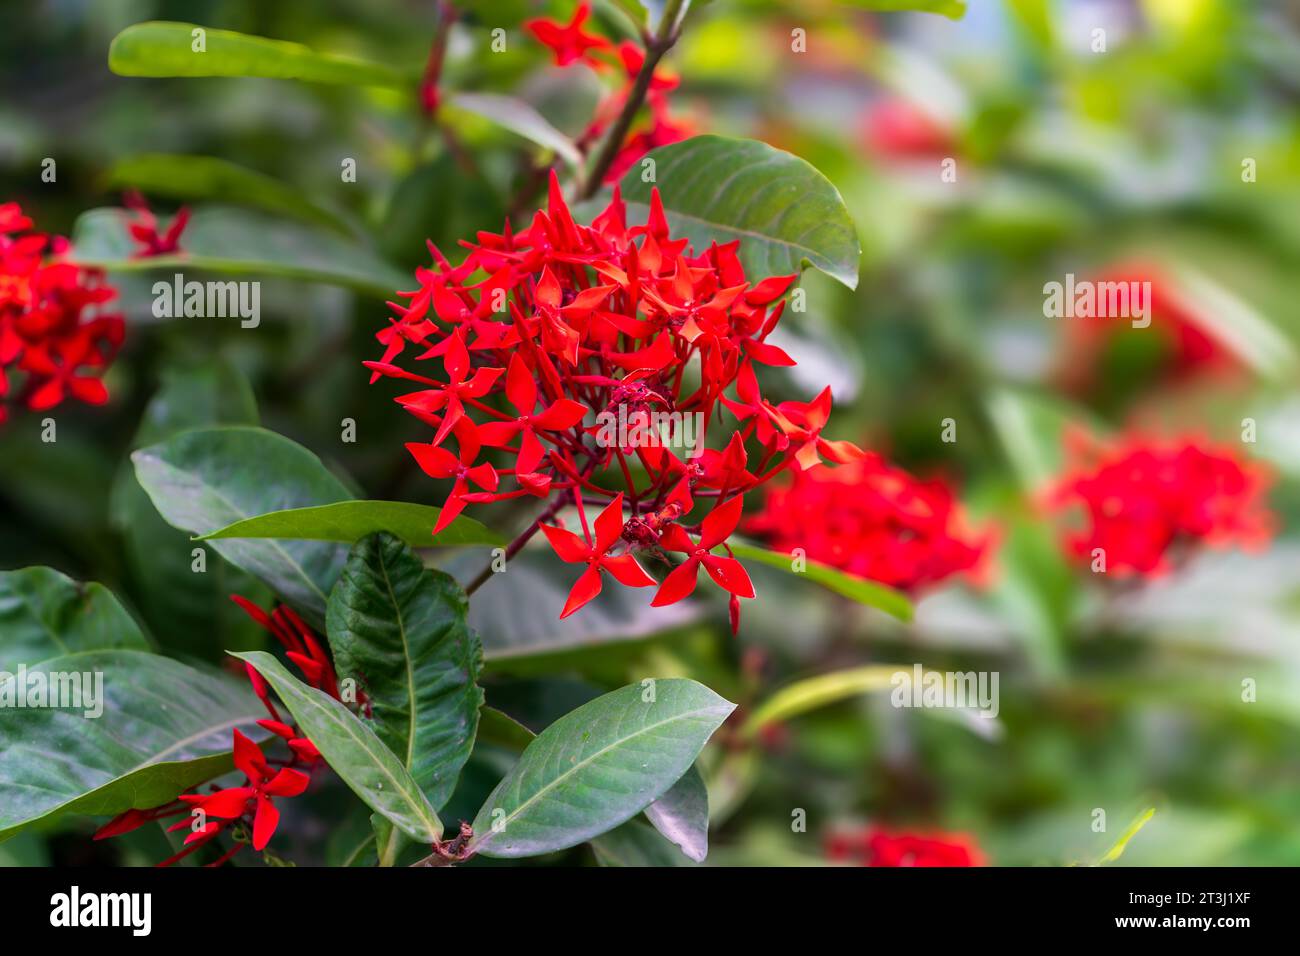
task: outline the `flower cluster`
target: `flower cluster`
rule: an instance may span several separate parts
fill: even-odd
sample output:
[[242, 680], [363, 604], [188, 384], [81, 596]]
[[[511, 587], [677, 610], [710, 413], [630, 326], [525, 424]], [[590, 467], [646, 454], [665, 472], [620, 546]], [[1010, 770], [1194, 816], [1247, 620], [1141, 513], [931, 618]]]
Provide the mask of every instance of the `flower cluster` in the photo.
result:
[[[700, 567], [730, 595], [733, 628], [737, 625], [740, 598], [753, 597], [753, 588], [740, 562], [716, 553], [740, 521], [743, 495], [783, 470], [813, 468], [823, 459], [845, 463], [863, 455], [854, 444], [823, 438], [832, 404], [829, 388], [810, 402], [770, 403], [761, 393], [754, 365], [794, 365], [787, 353], [765, 341], [778, 322], [793, 275], [748, 280], [733, 242], [693, 254], [685, 239], [672, 239], [657, 190], [652, 193], [647, 223], [629, 228], [619, 192], [588, 228], [574, 221], [552, 174], [549, 203], [523, 232], [480, 233], [463, 263], [455, 267], [431, 244], [434, 267], [418, 271], [419, 289], [399, 294], [409, 300], [377, 337], [385, 349], [381, 360], [365, 363], [375, 375], [418, 383], [419, 389], [396, 397], [397, 404], [434, 429], [433, 441], [406, 446], [426, 474], [452, 483], [435, 530], [440, 531], [469, 504], [529, 496], [551, 500], [547, 518], [571, 502], [577, 509], [583, 536], [552, 527], [544, 533], [562, 560], [587, 565], [563, 613], [573, 613], [598, 593], [605, 572], [629, 587], [655, 583], [631, 554], [639, 550], [661, 560], [671, 551], [687, 556], [659, 587], [654, 604], [669, 604], [692, 593]], [[590, 415], [644, 423], [660, 413], [701, 423], [690, 454], [679, 457], [654, 429], [640, 429], [642, 441], [602, 440], [609, 430], [586, 422]], [[433, 366], [423, 375], [394, 364], [412, 346], [415, 362]], [[584, 504], [592, 500], [604, 503], [593, 533]], [[707, 515], [694, 519], [697, 499], [713, 504]], [[485, 448], [500, 449], [497, 465], [481, 457]]]
[[[299, 796], [309, 787], [311, 771], [324, 763], [318, 750], [291, 721], [285, 721], [271, 700], [268, 686], [252, 665], [244, 665], [254, 691], [271, 716], [256, 723], [285, 741], [290, 752], [289, 760], [270, 760], [260, 747], [237, 729], [233, 729], [233, 757], [235, 768], [245, 776], [245, 782], [239, 786], [188, 794], [157, 808], [126, 810], [95, 832], [96, 841], [132, 831], [150, 821], [185, 815], [168, 830], [191, 829], [180, 851], [158, 865], [169, 866], [214, 840], [217, 836], [239, 824], [249, 828], [248, 839], [236, 838], [230, 849], [207, 866], [220, 866], [246, 845], [260, 852], [266, 848], [278, 825], [280, 813], [273, 799]], [[282, 605], [269, 614], [242, 597], [234, 594], [231, 599], [283, 645], [288, 659], [297, 666], [308, 684], [340, 700], [339, 684], [332, 662], [308, 625], [289, 607]], [[365, 710], [365, 696], [358, 693], [358, 703]]]
[[[583, 2], [576, 10], [571, 21], [567, 25], [541, 18], [528, 21], [524, 25], [537, 39], [551, 50], [557, 65], [585, 64], [598, 72], [613, 71], [624, 78], [619, 88], [601, 100], [590, 123], [578, 140], [579, 148], [585, 148], [596, 142], [624, 108], [633, 85], [645, 61], [645, 51], [628, 39], [616, 46], [600, 35], [585, 32], [582, 28], [590, 13], [590, 4]], [[616, 182], [628, 168], [649, 150], [677, 142], [693, 134], [691, 126], [671, 117], [667, 94], [680, 84], [677, 76], [655, 69], [645, 95], [650, 124], [628, 134], [605, 175], [606, 183]]]
[[1198, 546], [1225, 547], [1235, 544], [1248, 548], [1263, 546], [1272, 534], [1275, 519], [1265, 506], [1268, 474], [1261, 466], [1240, 460], [1230, 447], [1217, 448], [1197, 439], [1159, 441], [1134, 433], [1109, 444], [1093, 443], [1080, 436], [1072, 438], [1070, 454], [1077, 461], [1048, 494], [1048, 502], [1057, 509], [1084, 509], [1084, 527], [1066, 532], [1065, 544], [1070, 552], [1092, 562], [1101, 554], [1108, 573], [1154, 577], [1171, 570]]
[[[16, 203], [0, 204], [0, 424], [8, 418], [10, 400], [33, 411], [51, 410], [69, 396], [92, 405], [105, 404], [109, 396], [100, 376], [115, 356], [125, 333], [121, 315], [101, 313], [98, 308], [117, 294], [98, 271], [80, 267], [64, 258], [68, 246], [64, 239], [30, 231], [33, 224]], [[12, 370], [21, 374], [17, 386], [9, 379]]]
[[148, 258], [175, 254], [181, 251], [180, 238], [189, 221], [190, 213], [188, 207], [181, 207], [165, 231], [160, 232], [157, 218], [142, 195], [138, 191], [132, 190], [124, 194], [124, 205], [136, 215], [134, 221], [128, 223], [128, 234], [138, 247], [132, 258]]
[[796, 473], [790, 483], [770, 489], [763, 510], [748, 521], [745, 529], [765, 537], [774, 549], [789, 553], [800, 547], [808, 558], [909, 592], [935, 584], [957, 573], [978, 574], [992, 545], [992, 532], [973, 533], [966, 526], [962, 511], [951, 489], [940, 480], [922, 481], [884, 461], [880, 456], [870, 452], [860, 460], [835, 469], [816, 467]]
[[838, 831], [830, 835], [825, 842], [826, 856], [833, 861], [872, 867], [976, 867], [984, 865], [984, 858], [974, 841], [967, 835], [942, 833], [924, 834], [901, 832], [893, 833], [879, 826], [849, 831]]

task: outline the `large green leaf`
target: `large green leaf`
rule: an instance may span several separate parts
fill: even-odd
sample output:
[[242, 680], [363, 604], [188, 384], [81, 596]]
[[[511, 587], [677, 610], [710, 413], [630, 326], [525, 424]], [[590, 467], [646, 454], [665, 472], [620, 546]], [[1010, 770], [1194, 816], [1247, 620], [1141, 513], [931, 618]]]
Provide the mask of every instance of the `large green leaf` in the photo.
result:
[[703, 778], [693, 765], [678, 781], [645, 809], [645, 815], [656, 830], [695, 862], [702, 862], [708, 854], [709, 811], [707, 790]]
[[371, 701], [375, 733], [399, 758], [436, 809], [442, 807], [450, 797], [474, 743], [483, 694], [476, 684], [483, 654], [478, 640], [466, 625], [467, 597], [449, 574], [424, 568], [422, 561], [397, 537], [383, 532], [365, 537], [353, 547], [341, 577], [329, 596], [326, 630], [340, 677], [356, 677]]
[[[197, 24], [167, 21], [149, 21], [127, 27], [113, 39], [109, 52], [109, 68], [118, 75], [144, 77], [194, 77], [217, 76], [292, 79], [331, 84], [403, 87], [410, 84], [411, 77], [387, 65], [339, 55], [318, 52], [300, 44], [205, 27]], [[196, 29], [204, 32], [204, 51], [194, 51]]]
[[[137, 478], [163, 517], [173, 526], [195, 534], [202, 534], [246, 518], [276, 510], [319, 504], [351, 498], [347, 489], [311, 452], [272, 431], [248, 427], [223, 427], [183, 432], [162, 443], [133, 453]], [[242, 539], [213, 540], [212, 547], [231, 563], [262, 579], [285, 600], [297, 606], [317, 625], [323, 623], [327, 596], [346, 559], [346, 547], [331, 542]]]
[[343, 542], [349, 545], [368, 535], [383, 531], [395, 534], [412, 547], [504, 544], [502, 537], [471, 518], [459, 516], [439, 534], [431, 533], [440, 513], [439, 508], [414, 503], [386, 501], [346, 501], [332, 504], [272, 512], [243, 520], [201, 536], [198, 540], [238, 538], [298, 539]]
[[297, 725], [318, 749], [331, 768], [367, 805], [390, 821], [405, 834], [421, 844], [429, 845], [441, 838], [442, 826], [435, 810], [399, 759], [364, 722], [333, 697], [295, 679], [276, 658], [265, 652], [251, 651], [232, 655], [252, 665], [265, 679], [291, 713]]
[[266, 712], [246, 683], [201, 671], [164, 657], [133, 650], [104, 650], [56, 657], [29, 668], [29, 674], [103, 674], [103, 715], [90, 720], [81, 709], [27, 708], [5, 710], [0, 732], [0, 842], [29, 825], [66, 813], [106, 815], [163, 805], [179, 794], [231, 770], [232, 731], [237, 728], [256, 740], [267, 736], [255, 723]]
[[253, 206], [275, 214], [286, 215], [346, 233], [351, 231], [346, 221], [288, 184], [254, 170], [212, 156], [150, 153], [127, 157], [114, 164], [106, 175], [105, 186], [111, 189], [135, 188], [150, 196], [165, 196], [188, 201], [204, 200]]
[[188, 283], [199, 272], [219, 273], [223, 280], [240, 276], [278, 277], [326, 283], [385, 298], [410, 282], [408, 276], [359, 243], [330, 230], [318, 229], [244, 209], [213, 205], [195, 208], [182, 236], [180, 253], [140, 258], [126, 228], [132, 214], [119, 208], [95, 208], [80, 215], [73, 227], [71, 255], [77, 262], [115, 272], [164, 271], [167, 282], [179, 271]]
[[739, 255], [752, 282], [768, 276], [800, 272], [806, 262], [851, 288], [856, 288], [861, 250], [856, 230], [838, 190], [815, 168], [798, 157], [761, 142], [708, 135], [696, 137], [654, 150], [646, 155], [655, 161], [655, 183], [642, 182], [642, 165], [639, 161], [624, 177], [619, 186], [629, 206], [629, 221], [644, 221], [652, 188], [658, 187], [673, 236], [688, 237], [698, 251], [712, 244], [740, 240]]
[[758, 562], [804, 577], [826, 588], [862, 604], [876, 608], [904, 621], [910, 620], [913, 613], [911, 601], [902, 593], [872, 580], [848, 574], [830, 566], [808, 559], [804, 559], [805, 569], [795, 573], [792, 564], [792, 556], [743, 542], [731, 541], [729, 545], [737, 557]]
[[550, 725], [532, 742], [513, 769], [487, 799], [474, 821], [473, 851], [496, 857], [532, 856], [575, 845], [610, 830], [641, 812], [686, 773], [710, 736], [730, 714], [735, 706], [699, 683], [685, 679], [662, 679], [624, 687], [579, 707]]
[[[131, 596], [162, 646], [216, 660], [224, 655], [224, 649], [254, 647], [261, 629], [228, 599], [233, 591], [259, 603], [267, 600], [262, 585], [210, 552], [200, 572], [194, 569], [193, 551], [198, 545], [163, 519], [137, 480], [130, 460], [123, 458], [113, 480], [110, 519], [120, 535], [133, 585]], [[156, 443], [191, 428], [231, 424], [257, 425], [258, 415], [250, 384], [235, 366], [217, 357], [202, 362], [171, 365], [163, 371], [161, 385], [146, 407], [132, 445], [133, 449]]]
[[148, 650], [149, 645], [139, 628], [111, 591], [96, 583], [80, 583], [47, 566], [0, 572], [0, 671], [13, 671], [20, 665], [29, 665], [66, 654], [114, 648]]

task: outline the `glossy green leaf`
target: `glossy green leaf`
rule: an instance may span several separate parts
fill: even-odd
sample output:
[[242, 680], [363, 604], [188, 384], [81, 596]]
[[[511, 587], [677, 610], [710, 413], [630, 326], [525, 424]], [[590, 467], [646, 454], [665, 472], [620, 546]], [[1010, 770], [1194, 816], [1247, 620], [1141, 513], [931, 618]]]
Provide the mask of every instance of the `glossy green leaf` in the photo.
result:
[[97, 583], [79, 583], [49, 567], [32, 567], [0, 573], [0, 671], [13, 671], [20, 665], [29, 665], [64, 655], [94, 650], [123, 649], [149, 650], [149, 644], [137, 625], [110, 590]]
[[257, 171], [212, 156], [150, 153], [127, 157], [114, 164], [105, 176], [105, 188], [116, 190], [133, 187], [148, 196], [164, 196], [186, 201], [210, 201], [251, 206], [275, 214], [289, 216], [346, 233], [351, 233], [349, 225], [335, 213], [321, 206], [292, 186]]
[[[133, 454], [137, 478], [163, 517], [175, 527], [200, 535], [240, 520], [276, 510], [320, 504], [351, 498], [347, 489], [312, 453], [284, 437], [264, 429], [232, 426], [188, 431]], [[212, 547], [233, 564], [262, 579], [284, 599], [298, 607], [317, 625], [323, 622], [327, 596], [346, 559], [346, 548], [333, 542], [232, 539], [213, 540]]]
[[[162, 272], [156, 279], [174, 284], [174, 274], [181, 273], [186, 281], [202, 281], [195, 273], [220, 273], [220, 282], [243, 276], [274, 277], [317, 282], [348, 288], [378, 298], [386, 298], [409, 283], [409, 277], [365, 246], [334, 231], [319, 229], [245, 209], [212, 205], [195, 208], [181, 238], [182, 253], [140, 258], [134, 257], [138, 248], [132, 241], [126, 228], [132, 217], [128, 211], [116, 208], [91, 209], [79, 216], [72, 231], [72, 258], [83, 264], [115, 272]], [[213, 322], [239, 322], [239, 317], [204, 319]]]
[[661, 834], [640, 818], [629, 821], [616, 828], [593, 839], [590, 844], [600, 866], [615, 867], [678, 867], [689, 866], [693, 863]]
[[582, 156], [574, 142], [549, 122], [530, 104], [514, 97], [485, 93], [457, 93], [448, 97], [448, 103], [451, 107], [480, 116], [553, 152], [575, 169], [582, 165]]
[[[215, 76], [290, 79], [332, 84], [403, 87], [411, 84], [408, 77], [391, 66], [340, 55], [317, 52], [303, 45], [189, 23], [166, 21], [150, 21], [129, 26], [115, 37], [109, 49], [109, 68], [117, 75], [143, 77], [198, 77]], [[203, 51], [196, 50], [199, 40], [196, 31], [202, 34]]]
[[862, 604], [876, 608], [900, 620], [910, 621], [914, 610], [910, 599], [902, 593], [872, 580], [851, 575], [830, 566], [804, 558], [805, 569], [798, 572], [794, 571], [792, 556], [743, 542], [731, 541], [730, 545], [737, 558], [754, 561], [789, 572], [797, 577], [804, 577], [826, 588]]
[[699, 683], [685, 679], [662, 679], [646, 684], [629, 685], [583, 705], [551, 724], [534, 740], [511, 771], [487, 799], [474, 821], [473, 851], [496, 857], [533, 856], [575, 845], [610, 830], [641, 812], [686, 773], [712, 734], [736, 707]]
[[251, 651], [232, 655], [252, 665], [265, 679], [290, 712], [299, 727], [318, 749], [333, 771], [369, 806], [414, 840], [427, 845], [441, 838], [442, 826], [435, 810], [397, 756], [379, 739], [371, 728], [336, 699], [292, 676], [276, 658], [265, 652]]
[[[263, 586], [207, 549], [203, 573], [194, 571], [194, 541], [165, 521], [138, 482], [130, 459], [122, 458], [113, 481], [110, 519], [121, 537], [132, 585], [129, 595], [162, 646], [219, 661], [226, 648], [251, 648], [264, 632], [228, 599], [233, 592], [263, 604], [267, 598]], [[232, 424], [258, 425], [258, 413], [249, 382], [235, 366], [217, 357], [201, 362], [169, 365], [162, 373], [160, 386], [146, 407], [132, 444], [133, 449], [157, 443], [190, 428]]]
[[370, 699], [375, 733], [399, 758], [436, 809], [446, 804], [473, 746], [483, 695], [477, 684], [483, 654], [478, 639], [466, 626], [467, 597], [450, 575], [429, 568], [397, 537], [381, 532], [361, 539], [352, 549], [343, 573], [330, 595], [327, 614], [327, 631], [339, 677], [354, 677]]
[[828, 274], [850, 288], [856, 288], [861, 249], [857, 233], [840, 193], [820, 172], [804, 160], [761, 142], [705, 135], [653, 150], [646, 155], [655, 161], [655, 183], [642, 182], [642, 162], [637, 162], [619, 184], [628, 206], [628, 222], [644, 222], [652, 188], [658, 187], [673, 237], [688, 237], [698, 252], [713, 242], [740, 240], [739, 255], [752, 283], [769, 276], [800, 272], [806, 263]]
[[698, 770], [693, 765], [676, 783], [645, 809], [645, 815], [656, 830], [677, 847], [692, 861], [701, 862], [706, 858], [708, 850], [709, 809], [707, 788]]
[[[134, 650], [103, 650], [56, 657], [29, 668], [29, 674], [87, 674], [102, 674], [103, 700], [90, 709], [5, 708], [0, 731], [0, 842], [32, 824], [67, 813], [113, 815], [132, 808], [143, 809], [162, 805], [181, 793], [231, 770], [232, 731], [237, 728], [256, 741], [268, 736], [255, 722], [267, 714], [246, 683], [198, 670], [161, 656]], [[102, 715], [92, 719], [84, 714], [98, 708], [102, 702]]]
[[383, 531], [392, 532], [412, 547], [483, 545], [503, 545], [504, 539], [472, 518], [461, 515], [436, 536], [431, 532], [440, 514], [440, 508], [415, 503], [384, 501], [346, 501], [332, 504], [273, 512], [246, 519], [200, 536], [198, 540], [240, 538], [295, 539], [343, 542], [349, 545], [368, 535]]

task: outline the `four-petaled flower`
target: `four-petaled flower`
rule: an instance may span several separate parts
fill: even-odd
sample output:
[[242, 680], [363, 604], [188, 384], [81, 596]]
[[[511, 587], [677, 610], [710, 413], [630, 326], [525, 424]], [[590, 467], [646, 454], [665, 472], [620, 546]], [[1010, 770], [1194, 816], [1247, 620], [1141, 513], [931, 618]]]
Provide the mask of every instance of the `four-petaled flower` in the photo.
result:
[[561, 528], [543, 525], [541, 529], [558, 556], [567, 563], [587, 563], [588, 567], [573, 586], [561, 615], [562, 619], [577, 611], [597, 596], [602, 588], [601, 571], [607, 571], [622, 584], [632, 587], [654, 586], [655, 582], [629, 552], [612, 557], [608, 552], [620, 541], [624, 527], [623, 510], [623, 496], [621, 492], [594, 520], [595, 538], [593, 542], [588, 534], [585, 540], [574, 533]]

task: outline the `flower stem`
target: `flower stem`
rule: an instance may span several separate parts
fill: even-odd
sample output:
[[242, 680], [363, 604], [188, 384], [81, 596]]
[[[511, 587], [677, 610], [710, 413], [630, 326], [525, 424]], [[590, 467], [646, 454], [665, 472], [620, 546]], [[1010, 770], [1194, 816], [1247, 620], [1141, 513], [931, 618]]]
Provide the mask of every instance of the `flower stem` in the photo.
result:
[[608, 130], [575, 196], [578, 201], [588, 199], [596, 192], [617, 155], [637, 113], [643, 104], [653, 78], [654, 70], [661, 59], [676, 42], [680, 34], [684, 0], [668, 0], [656, 33], [647, 40], [644, 60], [618, 116]]

